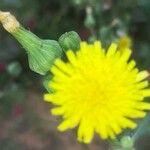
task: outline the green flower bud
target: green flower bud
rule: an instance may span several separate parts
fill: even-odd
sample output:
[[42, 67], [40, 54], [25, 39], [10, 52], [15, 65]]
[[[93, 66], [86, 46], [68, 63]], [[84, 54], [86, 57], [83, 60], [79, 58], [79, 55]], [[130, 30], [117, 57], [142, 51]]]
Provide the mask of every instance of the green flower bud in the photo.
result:
[[15, 62], [10, 63], [7, 67], [7, 70], [10, 75], [14, 77], [15, 77], [19, 76], [22, 70], [20, 63], [15, 61]]
[[61, 47], [60, 47], [58, 42], [53, 40], [43, 40], [39, 38], [35, 35], [32, 32], [28, 31], [22, 27], [19, 27], [16, 31], [11, 34], [19, 41], [19, 42], [27, 52], [28, 56], [29, 64], [30, 69], [33, 71], [42, 75], [44, 75], [49, 71], [51, 66], [52, 66], [54, 61], [57, 57], [61, 57], [62, 53], [62, 51]]
[[81, 41], [80, 37], [76, 32], [72, 31], [68, 32], [67, 32], [62, 35], [59, 39], [59, 43], [61, 47], [62, 47], [64, 51], [66, 51], [70, 49], [75, 51], [79, 49], [80, 47], [80, 41]]
[[125, 149], [129, 150], [133, 149], [133, 145], [134, 146], [132, 138], [129, 136], [124, 136], [124, 138], [123, 136], [121, 140], [120, 143], [121, 141], [121, 146]]
[[87, 28], [90, 28], [88, 29], [94, 28], [96, 23], [92, 14], [88, 14], [85, 19], [84, 24]]

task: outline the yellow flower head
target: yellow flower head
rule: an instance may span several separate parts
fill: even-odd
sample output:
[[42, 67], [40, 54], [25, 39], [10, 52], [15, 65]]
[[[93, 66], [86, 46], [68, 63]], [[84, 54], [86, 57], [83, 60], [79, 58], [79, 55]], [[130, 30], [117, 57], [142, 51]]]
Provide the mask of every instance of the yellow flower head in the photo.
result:
[[126, 48], [130, 48], [132, 44], [132, 41], [130, 37], [128, 36], [123, 36], [119, 39], [118, 46], [119, 51], [120, 50], [124, 50]]
[[57, 106], [50, 111], [54, 115], [61, 115], [64, 120], [58, 127], [59, 130], [62, 131], [73, 128], [77, 126], [78, 128], [77, 136], [79, 141], [89, 143], [92, 139], [95, 131], [102, 139], [113, 138], [118, 134], [122, 132], [123, 129], [128, 128], [134, 129], [137, 124], [131, 119], [136, 118], [143, 118], [146, 114], [145, 110], [150, 110], [150, 104], [143, 101], [145, 96], [146, 97], [150, 96], [150, 89], [145, 89], [148, 85], [148, 81], [145, 81], [145, 79], [148, 75], [147, 71], [139, 71], [135, 66], [136, 64], [134, 60], [128, 60], [131, 54], [131, 50], [127, 48], [121, 52], [117, 49], [117, 45], [113, 43], [106, 52], [101, 46], [100, 42], [96, 41], [93, 45], [82, 42], [79, 50], [75, 54], [72, 50], [68, 50], [66, 53], [69, 62], [65, 62], [60, 59], [56, 60], [51, 70], [54, 76], [52, 80], [50, 81], [49, 86], [54, 92], [45, 95], [45, 100]]

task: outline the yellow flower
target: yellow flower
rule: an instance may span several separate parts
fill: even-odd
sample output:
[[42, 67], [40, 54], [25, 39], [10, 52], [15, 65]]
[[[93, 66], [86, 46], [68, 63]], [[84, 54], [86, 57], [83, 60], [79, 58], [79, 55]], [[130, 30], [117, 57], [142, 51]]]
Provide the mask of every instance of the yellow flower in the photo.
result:
[[119, 51], [120, 50], [124, 50], [126, 48], [130, 48], [132, 44], [132, 41], [130, 37], [128, 36], [123, 36], [119, 39], [118, 46]]
[[54, 76], [52, 80], [49, 83], [49, 87], [54, 91], [49, 94], [45, 94], [44, 100], [51, 103], [57, 106], [50, 111], [54, 115], [61, 115], [64, 120], [58, 127], [59, 130], [62, 131], [76, 127], [78, 127], [77, 137], [79, 141], [89, 143], [92, 139], [95, 131], [103, 139], [111, 138], [115, 138], [117, 134], [121, 133], [123, 129], [128, 128], [134, 129], [137, 125], [132, 118], [143, 118], [146, 114], [145, 110], [150, 110], [150, 104], [143, 101], [145, 97], [150, 96], [150, 89], [145, 89], [148, 85], [148, 81], [145, 81], [145, 79], [148, 75], [148, 71], [140, 71], [136, 68], [136, 64], [134, 60], [128, 60], [131, 54], [131, 50], [127, 48], [122, 52], [117, 49], [117, 45], [113, 43], [106, 52], [101, 46], [100, 42], [96, 41], [93, 45], [88, 44], [84, 42], [81, 42], [80, 50], [75, 53], [71, 50], [67, 50], [66, 54], [69, 62], [65, 62], [60, 59], [56, 60], [51, 70]]

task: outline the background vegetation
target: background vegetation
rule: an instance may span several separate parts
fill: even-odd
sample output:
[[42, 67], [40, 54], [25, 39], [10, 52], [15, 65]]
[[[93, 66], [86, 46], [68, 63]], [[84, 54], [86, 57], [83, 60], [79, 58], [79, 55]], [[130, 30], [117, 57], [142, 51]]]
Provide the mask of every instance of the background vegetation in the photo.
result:
[[[74, 30], [79, 33], [82, 39], [91, 42], [96, 39], [100, 39], [105, 47], [107, 48], [111, 41], [117, 41], [122, 36], [126, 35], [132, 39], [133, 58], [137, 60], [137, 65], [142, 69], [150, 69], [150, 0], [42, 0], [0, 0], [0, 9], [12, 12], [24, 26], [42, 38], [58, 40], [61, 34], [67, 31]], [[72, 131], [68, 133], [60, 133], [56, 131], [56, 126], [60, 119], [54, 119], [48, 112], [49, 108], [42, 99], [42, 94], [44, 90], [42, 83], [42, 79], [35, 73], [29, 70], [27, 59], [25, 52], [15, 40], [0, 27], [0, 126], [1, 124], [0, 133], [0, 150], [45, 150], [49, 149], [54, 150], [82, 150], [86, 149], [97, 150], [107, 150], [108, 148], [107, 143], [100, 141], [99, 138], [95, 138], [94, 142], [89, 145], [78, 144], [75, 137], [73, 136]], [[149, 142], [150, 138], [150, 127], [137, 139], [136, 146], [137, 150], [149, 150], [150, 146]], [[150, 125], [149, 121], [146, 123]]]

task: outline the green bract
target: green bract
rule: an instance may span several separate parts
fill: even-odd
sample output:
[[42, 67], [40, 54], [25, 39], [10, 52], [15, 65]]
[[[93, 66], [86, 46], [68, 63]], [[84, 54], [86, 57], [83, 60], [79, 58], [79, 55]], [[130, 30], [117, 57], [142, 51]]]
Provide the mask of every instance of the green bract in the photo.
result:
[[13, 35], [19, 42], [27, 52], [28, 56], [29, 64], [30, 69], [42, 75], [45, 75], [47, 71], [49, 71], [51, 66], [52, 66], [54, 61], [57, 57], [61, 57], [62, 53], [62, 51], [61, 47], [60, 47], [58, 42], [53, 40], [43, 40], [39, 38], [35, 35], [29, 31], [23, 28], [23, 27], [19, 27], [16, 32], [12, 33]]
[[62, 35], [59, 39], [59, 43], [61, 47], [62, 47], [64, 51], [66, 51], [70, 49], [75, 51], [78, 50], [79, 50], [80, 46], [80, 44], [81, 40], [79, 35], [75, 32], [73, 31], [69, 31], [71, 32], [67, 32]]

